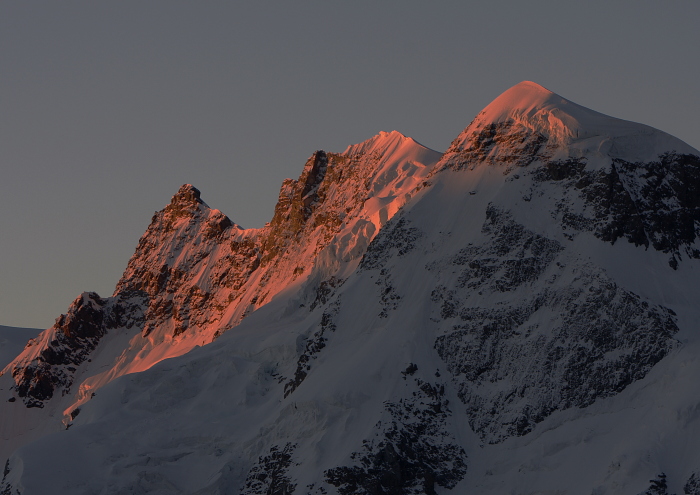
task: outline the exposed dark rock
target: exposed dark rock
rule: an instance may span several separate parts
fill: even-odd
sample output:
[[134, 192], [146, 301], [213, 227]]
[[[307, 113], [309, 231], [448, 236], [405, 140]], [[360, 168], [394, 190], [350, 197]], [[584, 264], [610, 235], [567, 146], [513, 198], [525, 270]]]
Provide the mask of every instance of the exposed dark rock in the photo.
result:
[[343, 284], [345, 280], [334, 277], [330, 277], [330, 278], [321, 282], [316, 291], [316, 297], [309, 307], [310, 311], [313, 311], [316, 307], [324, 305], [327, 303], [339, 287]]
[[[644, 377], [652, 367], [678, 345], [673, 336], [678, 330], [673, 312], [660, 306], [651, 305], [638, 296], [619, 287], [599, 269], [585, 264], [568, 267], [556, 261], [563, 248], [559, 243], [536, 234], [513, 222], [508, 214], [490, 206], [483, 230], [490, 238], [483, 246], [467, 246], [445, 262], [445, 268], [464, 267], [454, 288], [440, 286], [433, 290], [431, 298], [440, 317], [435, 321], [452, 320], [451, 330], [436, 339], [435, 347], [457, 383], [459, 396], [466, 406], [470, 425], [484, 440], [495, 443], [514, 435], [524, 435], [554, 411], [575, 407], [586, 407], [597, 399], [617, 394], [631, 383]], [[467, 305], [470, 294], [495, 294], [519, 291], [518, 300], [484, 307]], [[551, 283], [535, 291], [528, 288], [532, 282], [543, 277], [546, 272]], [[566, 286], [554, 283], [565, 269], [570, 273]]]
[[59, 388], [64, 395], [69, 391], [78, 366], [88, 359], [89, 355], [97, 346], [102, 338], [110, 329], [122, 327], [130, 328], [134, 325], [143, 325], [144, 320], [143, 309], [146, 305], [147, 298], [144, 292], [130, 291], [113, 298], [101, 298], [94, 292], [84, 293], [71, 304], [68, 312], [57, 319], [53, 328], [48, 330], [53, 338], [30, 363], [20, 362], [12, 370], [16, 391], [27, 407], [43, 407], [43, 401], [50, 400]]
[[185, 203], [200, 204], [202, 203], [200, 191], [195, 187], [190, 184], [183, 184], [179, 189], [177, 193], [172, 197], [171, 204]]
[[466, 454], [447, 431], [446, 426], [450, 413], [447, 401], [444, 397], [444, 386], [415, 379], [416, 390], [412, 397], [393, 402], [385, 402], [387, 420], [376, 424], [377, 436], [369, 440], [363, 440], [362, 451], [352, 454], [353, 465], [328, 469], [325, 474], [327, 483], [337, 488], [340, 495], [364, 494], [369, 495], [416, 495], [420, 494], [435, 495], [437, 487], [454, 488], [467, 472]]
[[170, 204], [163, 210], [155, 215], [152, 220], [152, 225], [157, 225], [165, 231], [168, 232], [172, 230], [177, 219], [186, 218], [195, 219], [202, 215], [203, 209], [199, 206], [204, 204], [200, 196], [200, 191], [192, 185], [184, 184], [172, 198]]
[[402, 376], [403, 374], [404, 380], [409, 376], [413, 375], [418, 369], [418, 366], [414, 363], [410, 363], [408, 367], [403, 371], [401, 372]]
[[258, 462], [252, 467], [247, 476], [244, 486], [241, 491], [241, 495], [289, 495], [293, 494], [296, 488], [296, 484], [290, 478], [287, 473], [289, 468], [292, 463], [292, 455], [296, 446], [288, 442], [281, 450], [278, 446], [272, 446], [268, 455], [259, 457]]
[[328, 339], [328, 333], [336, 331], [336, 326], [334, 320], [339, 310], [340, 304], [338, 299], [322, 314], [318, 330], [306, 342], [303, 353], [299, 356], [295, 373], [293, 378], [287, 381], [284, 388], [284, 396], [285, 398], [296, 390], [306, 377], [311, 368], [311, 361], [316, 358], [318, 353], [325, 347]]
[[444, 164], [441, 169], [462, 170], [481, 162], [496, 165], [504, 166], [504, 173], [508, 172], [515, 167], [525, 167], [538, 160], [548, 156], [547, 143], [547, 138], [513, 121], [488, 124], [467, 138], [466, 144], [461, 142], [461, 137], [452, 144], [445, 153]]
[[[532, 172], [533, 179], [540, 182], [559, 182], [564, 195], [555, 214], [564, 228], [580, 231], [590, 231], [603, 241], [613, 243], [623, 238], [637, 246], [649, 247], [670, 255], [669, 265], [676, 270], [679, 262], [684, 256], [700, 260], [700, 251], [695, 244], [700, 232], [700, 157], [686, 154], [667, 153], [660, 156], [658, 161], [646, 163], [633, 163], [618, 159], [614, 159], [609, 169], [587, 170], [585, 159], [550, 162]], [[583, 208], [575, 206], [574, 194], [585, 200]]]
[[666, 473], [661, 473], [655, 479], [649, 480], [650, 484], [649, 488], [645, 491], [638, 495], [668, 495], [668, 489], [666, 477]]
[[218, 237], [226, 231], [226, 230], [234, 225], [233, 223], [227, 216], [220, 212], [216, 212], [218, 213], [214, 215], [207, 221], [207, 227], [204, 233], [205, 237], [214, 238]]
[[301, 175], [298, 180], [286, 179], [283, 183], [273, 217], [270, 223], [270, 232], [264, 243], [264, 249], [263, 263], [269, 262], [302, 230], [314, 211], [316, 206], [323, 201], [325, 191], [321, 186], [328, 167], [328, 155], [323, 151], [317, 151], [307, 162]]
[[380, 232], [369, 245], [367, 250], [362, 259], [360, 266], [361, 269], [366, 270], [380, 268], [384, 266], [388, 259], [395, 255], [400, 257], [405, 255], [412, 251], [415, 247], [416, 241], [421, 237], [421, 233], [417, 228], [408, 226], [409, 224], [405, 218], [397, 216], [395, 222], [393, 218]]
[[700, 476], [695, 472], [693, 472], [684, 485], [684, 489], [683, 493], [686, 495], [700, 495]]
[[7, 476], [11, 471], [9, 459], [5, 463], [3, 474], [3, 476], [0, 487], [1, 491], [0, 490], [0, 495], [13, 495], [13, 489], [14, 491], [14, 495], [22, 495], [18, 490], [14, 490], [12, 486], [8, 483], [6, 481]]
[[382, 309], [378, 316], [381, 318], [387, 318], [390, 311], [396, 310], [398, 308], [401, 297], [396, 291], [391, 282], [391, 278], [387, 269], [382, 269], [379, 274], [379, 276], [375, 282], [375, 285], [379, 286], [379, 301], [382, 307]]

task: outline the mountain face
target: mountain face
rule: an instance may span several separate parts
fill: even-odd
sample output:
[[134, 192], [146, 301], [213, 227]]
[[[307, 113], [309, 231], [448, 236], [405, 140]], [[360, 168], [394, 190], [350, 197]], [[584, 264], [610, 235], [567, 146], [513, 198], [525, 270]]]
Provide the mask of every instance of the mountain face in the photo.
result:
[[12, 397], [0, 407], [5, 467], [1, 493], [109, 493], [376, 494], [501, 493], [700, 493], [697, 408], [700, 341], [697, 337], [700, 254], [700, 153], [672, 136], [643, 125], [612, 118], [577, 105], [533, 83], [523, 82], [499, 96], [439, 155], [397, 132], [380, 134], [341, 153], [315, 152], [297, 180], [284, 181], [272, 221], [260, 229], [242, 229], [219, 211], [208, 207], [195, 187], [186, 184], [151, 221], [111, 298], [87, 292], [3, 369], [0, 388]]

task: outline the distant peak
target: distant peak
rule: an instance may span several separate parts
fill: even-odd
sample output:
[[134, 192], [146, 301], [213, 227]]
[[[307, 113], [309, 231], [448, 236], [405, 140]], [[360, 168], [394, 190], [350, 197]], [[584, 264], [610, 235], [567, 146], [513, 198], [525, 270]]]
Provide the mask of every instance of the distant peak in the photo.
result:
[[400, 132], [396, 130], [394, 130], [389, 132], [385, 131], [380, 131], [376, 138], [385, 139], [411, 139]]
[[376, 152], [382, 155], [391, 150], [395, 150], [399, 148], [408, 147], [424, 150], [433, 151], [417, 142], [413, 139], [404, 135], [398, 131], [394, 130], [390, 132], [382, 131], [378, 134], [360, 143], [349, 146], [343, 153], [345, 156], [355, 156], [361, 154]]
[[644, 129], [651, 129], [646, 126], [611, 117], [587, 108], [570, 101], [536, 83], [529, 81], [524, 81], [507, 90], [490, 103], [475, 119], [467, 130], [471, 133], [489, 125], [510, 122], [520, 125], [544, 136], [554, 143], [564, 144], [596, 136], [611, 137], [640, 133]]
[[490, 103], [476, 118], [476, 122], [482, 125], [499, 123], [509, 121], [515, 121], [540, 130], [554, 126], [558, 127], [560, 132], [569, 127], [575, 127], [579, 124], [573, 116], [582, 112], [604, 116], [580, 106], [562, 97], [538, 84], [530, 81], [524, 81], [507, 90]]
[[612, 117], [577, 104], [531, 81], [523, 81], [505, 91], [484, 108], [452, 144], [451, 150], [469, 149], [475, 142], [483, 143], [473, 138], [485, 132], [489, 135], [494, 132], [517, 133], [524, 129], [546, 139], [548, 145], [562, 149], [577, 148], [576, 154], [586, 151], [637, 161], [656, 159], [661, 153], [674, 150], [681, 153], [695, 153], [694, 149], [676, 138], [648, 126]]

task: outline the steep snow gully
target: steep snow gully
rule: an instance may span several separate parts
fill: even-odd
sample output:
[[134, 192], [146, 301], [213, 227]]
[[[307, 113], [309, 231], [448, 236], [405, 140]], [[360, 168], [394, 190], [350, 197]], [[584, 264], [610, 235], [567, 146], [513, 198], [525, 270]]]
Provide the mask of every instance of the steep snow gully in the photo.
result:
[[320, 494], [700, 494], [700, 337], [700, 244], [700, 152], [664, 132], [589, 110], [528, 81], [509, 89], [487, 106], [441, 155], [398, 132], [384, 132], [341, 153], [314, 152], [297, 180], [284, 180], [272, 220], [261, 229], [244, 229], [204, 202], [195, 186], [185, 184], [152, 220], [111, 297], [82, 293], [52, 327], [32, 339], [20, 353], [6, 358], [0, 379], [0, 459], [5, 463], [0, 494], [85, 493]]

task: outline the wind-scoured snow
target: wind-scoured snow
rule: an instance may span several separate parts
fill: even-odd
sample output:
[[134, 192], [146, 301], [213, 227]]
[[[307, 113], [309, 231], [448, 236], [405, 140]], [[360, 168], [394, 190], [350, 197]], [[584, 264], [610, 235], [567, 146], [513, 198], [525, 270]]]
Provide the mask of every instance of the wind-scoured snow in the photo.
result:
[[[89, 361], [79, 365], [66, 395], [39, 401], [45, 407], [27, 409], [19, 399], [0, 407], [4, 428], [17, 427], [1, 487], [11, 493], [50, 493], [431, 494], [641, 494], [664, 473], [669, 493], [699, 494], [700, 465], [698, 408], [700, 263], [698, 203], [700, 160], [697, 151], [658, 130], [595, 113], [527, 81], [511, 88], [489, 105], [441, 156], [397, 132], [382, 133], [339, 154], [318, 151], [307, 161], [299, 179], [284, 181], [273, 220], [262, 229], [243, 230], [203, 203], [196, 188], [184, 185], [167, 208], [156, 214], [112, 299], [84, 294], [53, 332], [73, 327], [86, 303], [105, 317], [136, 297], [146, 297], [141, 324], [132, 311], [120, 310], [121, 326], [103, 326]], [[0, 388], [16, 395], [22, 386], [5, 373]], [[17, 377], [35, 362], [23, 360]], [[59, 431], [58, 417], [71, 427]]]

